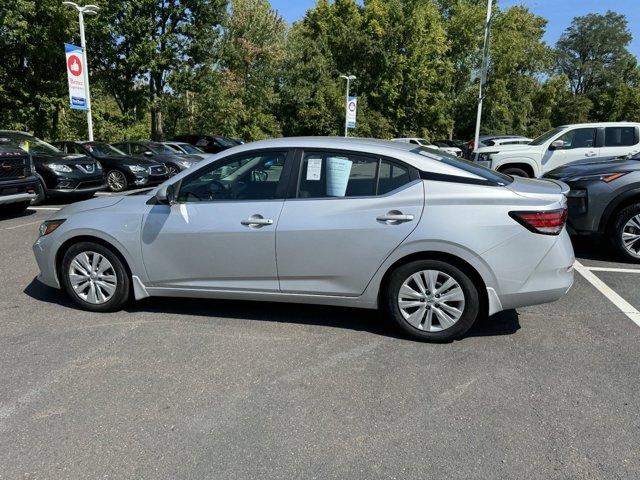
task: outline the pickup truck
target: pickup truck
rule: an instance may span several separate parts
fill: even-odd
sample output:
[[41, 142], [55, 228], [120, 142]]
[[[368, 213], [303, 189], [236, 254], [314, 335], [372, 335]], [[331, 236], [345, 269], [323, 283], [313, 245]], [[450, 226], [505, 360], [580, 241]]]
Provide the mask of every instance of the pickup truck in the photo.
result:
[[36, 197], [35, 188], [37, 181], [34, 172], [32, 161], [30, 155], [25, 151], [18, 147], [9, 145], [0, 138], [0, 213], [21, 213], [29, 206], [32, 200]]
[[640, 153], [640, 123], [622, 122], [605, 122], [603, 123], [575, 124], [561, 126], [547, 132], [526, 145], [513, 145], [491, 146], [480, 148], [473, 153], [472, 158], [479, 164], [509, 175], [524, 177], [540, 177], [550, 171], [569, 163], [599, 157], [618, 157]]

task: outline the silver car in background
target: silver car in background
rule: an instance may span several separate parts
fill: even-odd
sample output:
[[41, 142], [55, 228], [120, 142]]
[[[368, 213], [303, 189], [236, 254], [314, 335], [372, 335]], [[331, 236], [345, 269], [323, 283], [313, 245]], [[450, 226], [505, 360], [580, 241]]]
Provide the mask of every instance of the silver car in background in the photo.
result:
[[384, 309], [403, 331], [418, 340], [443, 341], [461, 337], [479, 317], [522, 306], [556, 301], [572, 286], [574, 253], [565, 228], [567, 187], [562, 182], [512, 178], [455, 157], [412, 144], [374, 140], [311, 137], [268, 140], [235, 147], [176, 176], [148, 195], [99, 198], [67, 206], [40, 227], [40, 236], [33, 248], [40, 270], [39, 280], [50, 286], [64, 289], [79, 306], [90, 311], [112, 311], [121, 308], [132, 295], [136, 300], [152, 296], [196, 297], [290, 302]]

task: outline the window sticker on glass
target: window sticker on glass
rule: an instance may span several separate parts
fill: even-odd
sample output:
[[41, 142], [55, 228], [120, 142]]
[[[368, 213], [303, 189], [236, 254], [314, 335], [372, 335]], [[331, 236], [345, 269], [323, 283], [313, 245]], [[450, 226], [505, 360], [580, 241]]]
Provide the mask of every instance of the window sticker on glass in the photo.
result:
[[313, 181], [318, 181], [321, 179], [322, 163], [322, 158], [309, 158], [307, 162], [307, 169], [306, 180]]
[[345, 196], [353, 162], [343, 157], [327, 157], [327, 195], [335, 197], [343, 197]]

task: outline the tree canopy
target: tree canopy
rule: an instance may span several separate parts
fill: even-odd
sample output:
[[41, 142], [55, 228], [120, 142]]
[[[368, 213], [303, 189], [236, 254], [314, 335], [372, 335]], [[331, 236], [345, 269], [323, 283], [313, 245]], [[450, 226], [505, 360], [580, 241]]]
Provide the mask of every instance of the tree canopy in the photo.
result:
[[[351, 92], [359, 97], [358, 124], [354, 135], [386, 138], [396, 136], [450, 137], [469, 138], [474, 128], [486, 2], [478, 0], [320, 0], [299, 21], [289, 26], [266, 0], [97, 0], [100, 15], [85, 18], [96, 137], [109, 141], [125, 138], [164, 138], [187, 132], [219, 134], [250, 140], [283, 135], [340, 135], [344, 121], [344, 73], [357, 76]], [[503, 9], [496, 7], [492, 21], [489, 70], [482, 133], [514, 133], [534, 135], [559, 124], [579, 121], [640, 120], [640, 79], [637, 61], [628, 48], [632, 39], [625, 16], [612, 12], [576, 17], [554, 47], [543, 42], [547, 21], [521, 5]], [[0, 7], [0, 128], [24, 129], [46, 138], [86, 138], [85, 115], [68, 108], [63, 42], [78, 42], [77, 14], [58, 0], [5, 0]]]

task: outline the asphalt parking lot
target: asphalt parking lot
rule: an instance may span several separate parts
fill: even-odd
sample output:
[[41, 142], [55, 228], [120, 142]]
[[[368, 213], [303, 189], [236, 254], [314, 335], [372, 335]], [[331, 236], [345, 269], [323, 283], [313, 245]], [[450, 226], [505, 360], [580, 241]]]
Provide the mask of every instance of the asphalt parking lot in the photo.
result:
[[504, 312], [476, 325], [465, 339], [447, 344], [424, 344], [403, 339], [376, 312], [324, 307], [196, 300], [148, 299], [115, 314], [94, 314], [76, 310], [62, 294], [34, 281], [37, 269], [31, 250], [39, 224], [60, 206], [53, 205], [30, 211], [23, 216], [0, 219], [0, 293], [0, 479], [117, 478], [314, 478], [323, 479], [422, 478], [640, 479], [640, 288], [640, 265], [618, 263], [602, 246], [578, 243], [579, 273], [572, 291], [558, 303]]

